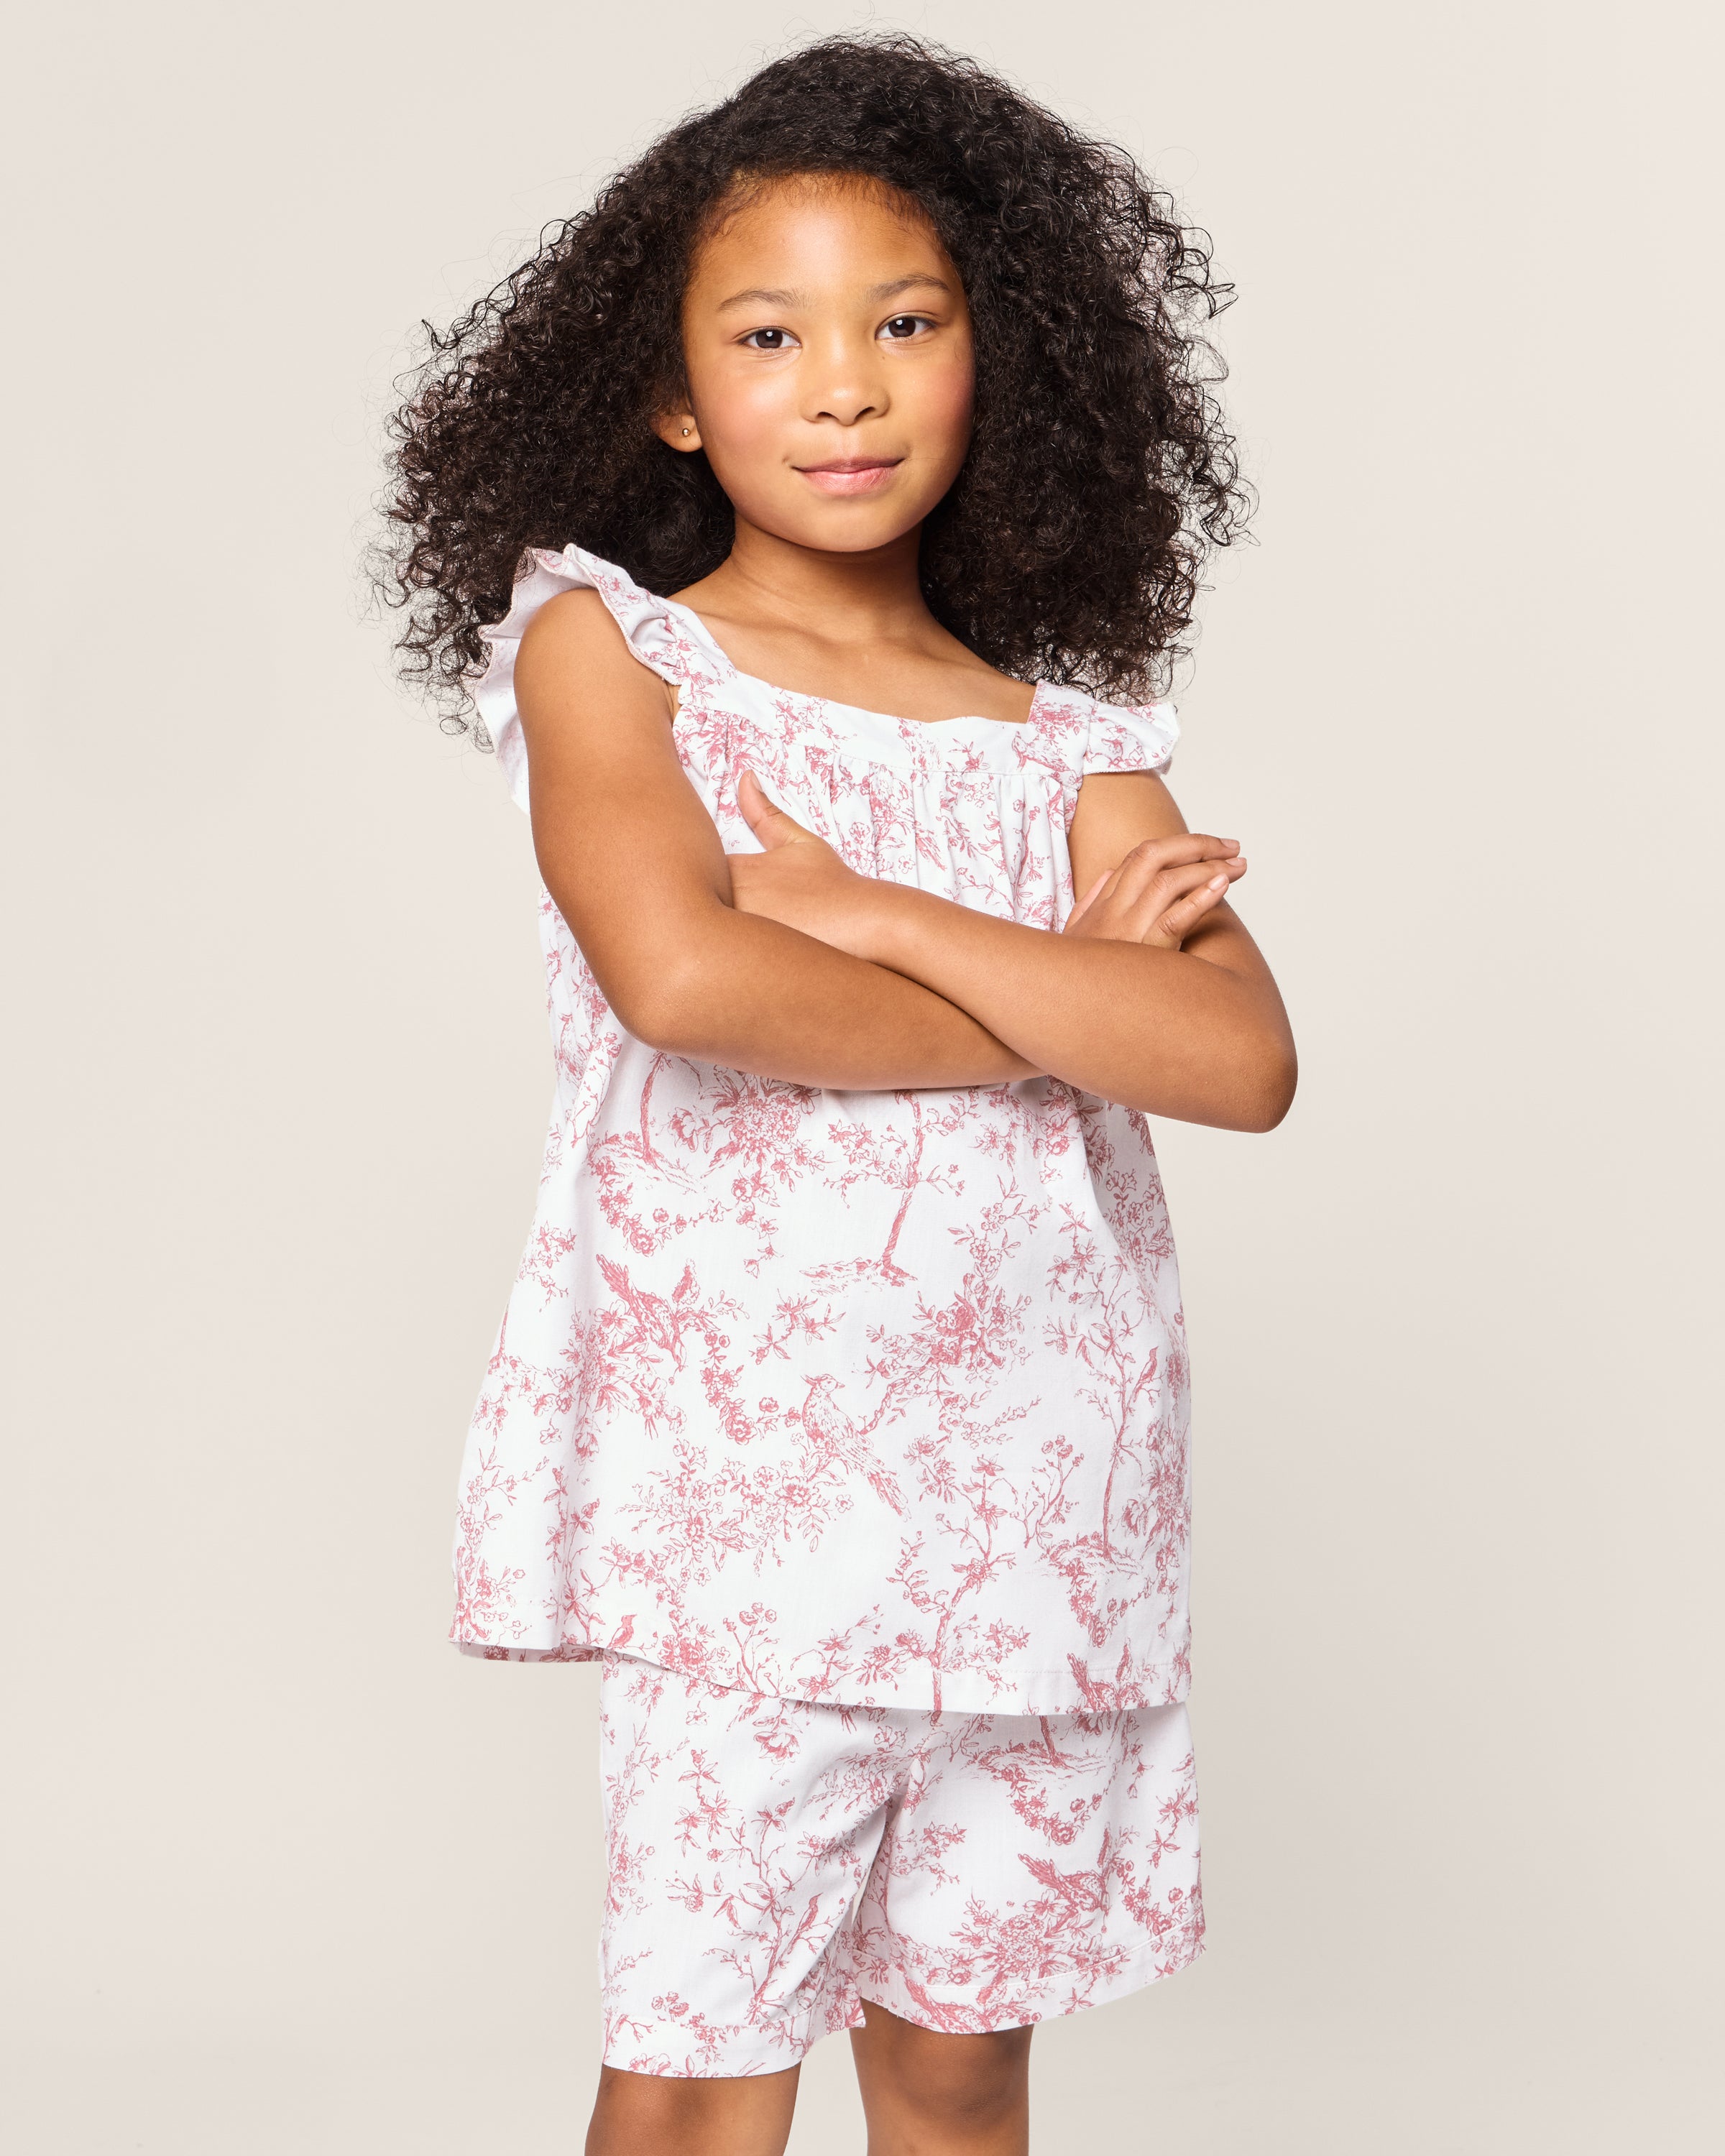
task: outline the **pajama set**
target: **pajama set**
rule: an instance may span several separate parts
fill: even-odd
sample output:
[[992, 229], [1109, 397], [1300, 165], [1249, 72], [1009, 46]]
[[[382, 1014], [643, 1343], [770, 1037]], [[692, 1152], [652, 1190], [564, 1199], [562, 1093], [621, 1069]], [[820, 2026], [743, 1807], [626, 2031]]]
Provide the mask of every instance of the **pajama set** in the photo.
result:
[[[1145, 1118], [1049, 1077], [946, 1091], [855, 1091], [801, 1086], [653, 1050], [624, 1031], [548, 895], [540, 905], [557, 1086], [534, 1224], [477, 1404], [460, 1476], [454, 1639], [489, 1658], [598, 1661], [609, 1876], [602, 1955], [608, 2063], [663, 2076], [731, 2076], [779, 2070], [874, 2002], [931, 2030], [970, 2032], [1017, 2026], [1121, 1995], [1191, 1961], [1204, 1933], [1189, 1695], [1187, 1359], [1173, 1243]], [[1178, 732], [1169, 705], [1126, 709], [1044, 684], [1026, 721], [910, 721], [781, 690], [736, 670], [693, 612], [576, 547], [529, 557], [475, 699], [516, 801], [526, 807], [528, 772], [511, 684], [518, 642], [538, 607], [567, 588], [597, 589], [637, 659], [676, 689], [675, 749], [730, 852], [758, 850], [735, 797], [742, 769], [860, 873], [919, 887], [1008, 920], [1055, 930], [1073, 903], [1066, 832], [1086, 774], [1164, 768]]]

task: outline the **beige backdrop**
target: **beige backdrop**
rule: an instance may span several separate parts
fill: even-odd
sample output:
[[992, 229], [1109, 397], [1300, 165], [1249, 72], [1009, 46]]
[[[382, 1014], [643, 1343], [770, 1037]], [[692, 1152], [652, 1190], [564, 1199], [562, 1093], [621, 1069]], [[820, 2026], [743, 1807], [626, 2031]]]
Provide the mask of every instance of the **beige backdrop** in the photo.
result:
[[[1304, 1052], [1301, 1099], [1274, 1137], [1160, 1134], [1187, 1276], [1197, 1388], [1194, 1697], [1211, 1933], [1194, 1972], [1038, 2038], [1040, 2156], [1180, 2148], [1202, 2156], [1710, 2149], [1720, 1929], [1716, 1287], [1717, 1034], [1704, 1019], [1721, 766], [1707, 544], [1719, 521], [1717, 265], [1700, 146], [1713, 120], [1700, 6], [937, 2], [901, 20], [984, 55], [1174, 184], [1244, 295], [1224, 325], [1261, 540], [1218, 569], [1174, 778], [1188, 812], [1247, 841], [1246, 911], [1282, 978]], [[8, 2042], [23, 2156], [575, 2151], [596, 2061], [593, 1943], [601, 1871], [591, 1671], [465, 1662], [443, 1644], [454, 1476], [465, 1422], [529, 1215], [549, 1085], [526, 834], [490, 765], [401, 701], [355, 579], [389, 382], [417, 316], [445, 319], [660, 126], [796, 34], [865, 19], [853, 6], [662, 0], [655, 8], [169, 4], [36, 11], [10, 125], [8, 643], [13, 716], [7, 737], [13, 1364], [5, 1510]], [[795, 2149], [861, 2151], [843, 2045], [812, 2063]]]

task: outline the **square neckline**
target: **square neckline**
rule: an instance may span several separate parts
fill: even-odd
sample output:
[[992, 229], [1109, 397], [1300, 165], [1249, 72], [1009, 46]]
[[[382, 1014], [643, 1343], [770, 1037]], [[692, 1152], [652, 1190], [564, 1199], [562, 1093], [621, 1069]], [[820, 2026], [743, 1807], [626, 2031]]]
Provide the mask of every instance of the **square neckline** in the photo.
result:
[[802, 691], [794, 691], [741, 669], [721, 647], [701, 617], [685, 602], [665, 596], [658, 603], [676, 613], [694, 631], [705, 648], [724, 668], [726, 676], [758, 686], [773, 696], [798, 697], [836, 711], [854, 713], [913, 733], [932, 728], [972, 726], [1004, 728], [1014, 732], [1033, 727], [1040, 716], [1045, 685], [1040, 679], [1033, 684], [1031, 704], [1024, 719], [1015, 721], [993, 718], [983, 714], [957, 714], [943, 719], [920, 721]]

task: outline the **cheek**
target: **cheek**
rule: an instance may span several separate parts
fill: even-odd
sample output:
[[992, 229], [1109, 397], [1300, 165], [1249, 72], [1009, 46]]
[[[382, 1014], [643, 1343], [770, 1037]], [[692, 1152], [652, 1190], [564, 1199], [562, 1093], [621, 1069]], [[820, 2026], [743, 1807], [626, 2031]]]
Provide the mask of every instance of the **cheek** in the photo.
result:
[[942, 440], [954, 468], [962, 461], [969, 443], [974, 399], [974, 372], [968, 360], [929, 368], [918, 386], [917, 417], [920, 426], [931, 437]]
[[788, 370], [777, 374], [758, 368], [733, 372], [721, 365], [697, 375], [691, 385], [709, 450], [730, 449], [745, 454], [782, 433], [788, 413], [794, 417], [795, 389]]

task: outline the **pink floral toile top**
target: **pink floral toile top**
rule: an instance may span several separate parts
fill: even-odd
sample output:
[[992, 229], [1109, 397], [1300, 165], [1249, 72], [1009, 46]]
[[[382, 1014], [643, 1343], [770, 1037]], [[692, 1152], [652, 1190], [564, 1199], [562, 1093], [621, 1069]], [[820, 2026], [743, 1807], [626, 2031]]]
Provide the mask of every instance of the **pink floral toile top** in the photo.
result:
[[[476, 1408], [461, 1472], [454, 1639], [485, 1656], [587, 1659], [608, 1649], [760, 1693], [898, 1707], [1054, 1713], [1179, 1701], [1189, 1686], [1187, 1359], [1174, 1250], [1146, 1120], [1050, 1078], [957, 1090], [855, 1092], [809, 1088], [655, 1051], [623, 1030], [548, 895], [540, 907], [557, 1084], [535, 1222]], [[516, 587], [476, 700], [516, 802], [526, 806], [527, 769], [511, 688], [516, 650], [531, 614], [564, 588], [596, 588], [639, 659], [681, 692], [673, 732], [681, 762], [732, 851], [756, 847], [734, 798], [738, 772], [752, 765], [773, 797], [863, 873], [921, 886], [1005, 918], [1054, 929], [1073, 901], [1066, 834], [1084, 774], [1166, 767], [1178, 732], [1170, 705], [1125, 710], [1044, 685], [1022, 725], [973, 717], [916, 723], [783, 690], [736, 670], [694, 613], [574, 547], [536, 553]]]

